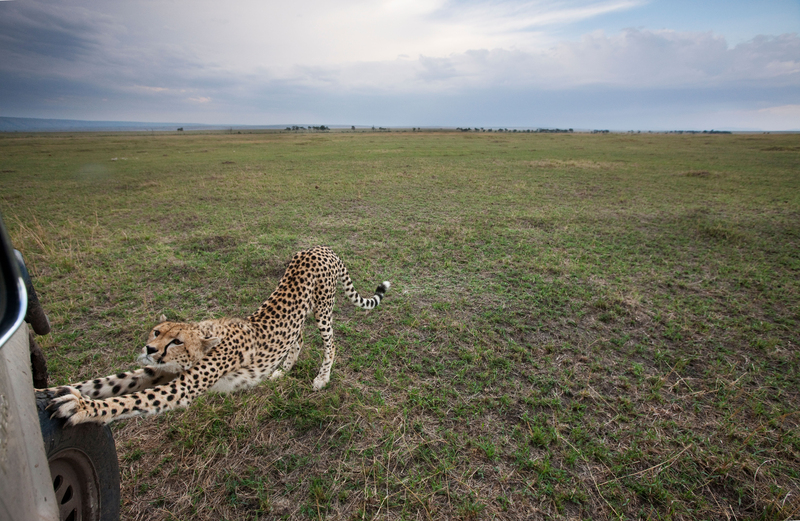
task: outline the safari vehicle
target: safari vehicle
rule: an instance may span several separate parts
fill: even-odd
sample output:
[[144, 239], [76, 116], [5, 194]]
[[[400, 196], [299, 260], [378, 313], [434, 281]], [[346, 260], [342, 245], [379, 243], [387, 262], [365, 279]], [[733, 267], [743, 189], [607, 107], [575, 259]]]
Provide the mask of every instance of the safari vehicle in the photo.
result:
[[120, 507], [119, 470], [113, 437], [108, 427], [90, 423], [68, 428], [61, 419], [52, 419], [46, 408], [50, 397], [45, 392], [34, 392], [34, 378], [36, 387], [47, 387], [47, 378], [44, 359], [27, 324], [38, 334], [48, 334], [50, 326], [37, 298], [21, 256], [12, 247], [0, 216], [0, 519], [12, 521], [45, 521], [118, 520]]

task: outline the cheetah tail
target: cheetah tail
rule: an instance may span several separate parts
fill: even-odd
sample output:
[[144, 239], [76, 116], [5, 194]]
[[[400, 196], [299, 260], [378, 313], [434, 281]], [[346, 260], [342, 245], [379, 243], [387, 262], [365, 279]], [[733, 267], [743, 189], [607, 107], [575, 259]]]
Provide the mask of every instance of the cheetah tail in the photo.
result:
[[359, 293], [355, 290], [351, 280], [346, 270], [344, 270], [341, 276], [341, 280], [345, 294], [353, 304], [362, 309], [373, 309], [378, 306], [391, 286], [391, 282], [387, 281], [382, 282], [376, 289], [373, 297], [368, 299], [361, 297]]

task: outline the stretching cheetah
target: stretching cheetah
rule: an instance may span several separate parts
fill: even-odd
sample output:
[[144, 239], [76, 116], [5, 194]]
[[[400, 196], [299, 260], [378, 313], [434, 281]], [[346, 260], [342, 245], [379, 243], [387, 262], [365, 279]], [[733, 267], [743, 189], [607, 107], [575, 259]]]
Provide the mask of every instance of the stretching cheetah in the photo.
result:
[[115, 420], [140, 415], [147, 415], [187, 406], [198, 396], [207, 391], [230, 392], [255, 386], [266, 377], [279, 378], [294, 366], [302, 347], [302, 330], [307, 314], [313, 310], [325, 347], [323, 362], [312, 388], [319, 390], [327, 385], [335, 355], [331, 320], [337, 282], [341, 281], [346, 295], [354, 305], [364, 309], [373, 309], [379, 305], [390, 285], [387, 280], [378, 286], [372, 298], [364, 299], [355, 290], [344, 264], [330, 248], [319, 246], [295, 254], [277, 288], [255, 313], [244, 319], [218, 319], [192, 323], [169, 322], [163, 315], [160, 323], [154, 327], [139, 359], [144, 368], [58, 388], [50, 407], [56, 417], [66, 418], [71, 425], [87, 422], [108, 423]]

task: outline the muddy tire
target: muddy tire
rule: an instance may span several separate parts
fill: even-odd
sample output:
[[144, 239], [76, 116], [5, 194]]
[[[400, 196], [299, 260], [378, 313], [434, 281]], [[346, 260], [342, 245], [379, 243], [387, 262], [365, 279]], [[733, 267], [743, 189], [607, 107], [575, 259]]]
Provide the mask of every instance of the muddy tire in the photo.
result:
[[37, 391], [37, 404], [39, 419], [61, 521], [118, 521], [120, 508], [120, 481], [118, 461], [113, 437], [108, 426], [91, 423], [86, 423], [75, 426], [64, 426], [64, 420], [50, 417], [51, 411], [45, 410], [51, 398], [45, 393]]

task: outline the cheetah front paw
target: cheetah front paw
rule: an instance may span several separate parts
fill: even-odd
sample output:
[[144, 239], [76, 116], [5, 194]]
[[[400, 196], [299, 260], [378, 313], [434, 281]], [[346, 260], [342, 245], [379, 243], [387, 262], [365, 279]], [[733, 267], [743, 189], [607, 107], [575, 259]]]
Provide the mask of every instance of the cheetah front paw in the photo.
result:
[[281, 370], [275, 370], [270, 376], [270, 380], [276, 380], [281, 378], [284, 376], [284, 372]]
[[322, 389], [326, 386], [329, 381], [329, 375], [327, 378], [323, 376], [318, 376], [314, 379], [313, 384], [313, 388], [316, 392]]
[[84, 398], [75, 388], [68, 386], [58, 388], [57, 392], [58, 396], [52, 400], [48, 408], [53, 411], [51, 417], [64, 418], [68, 425], [74, 425], [88, 421], [91, 421]]

